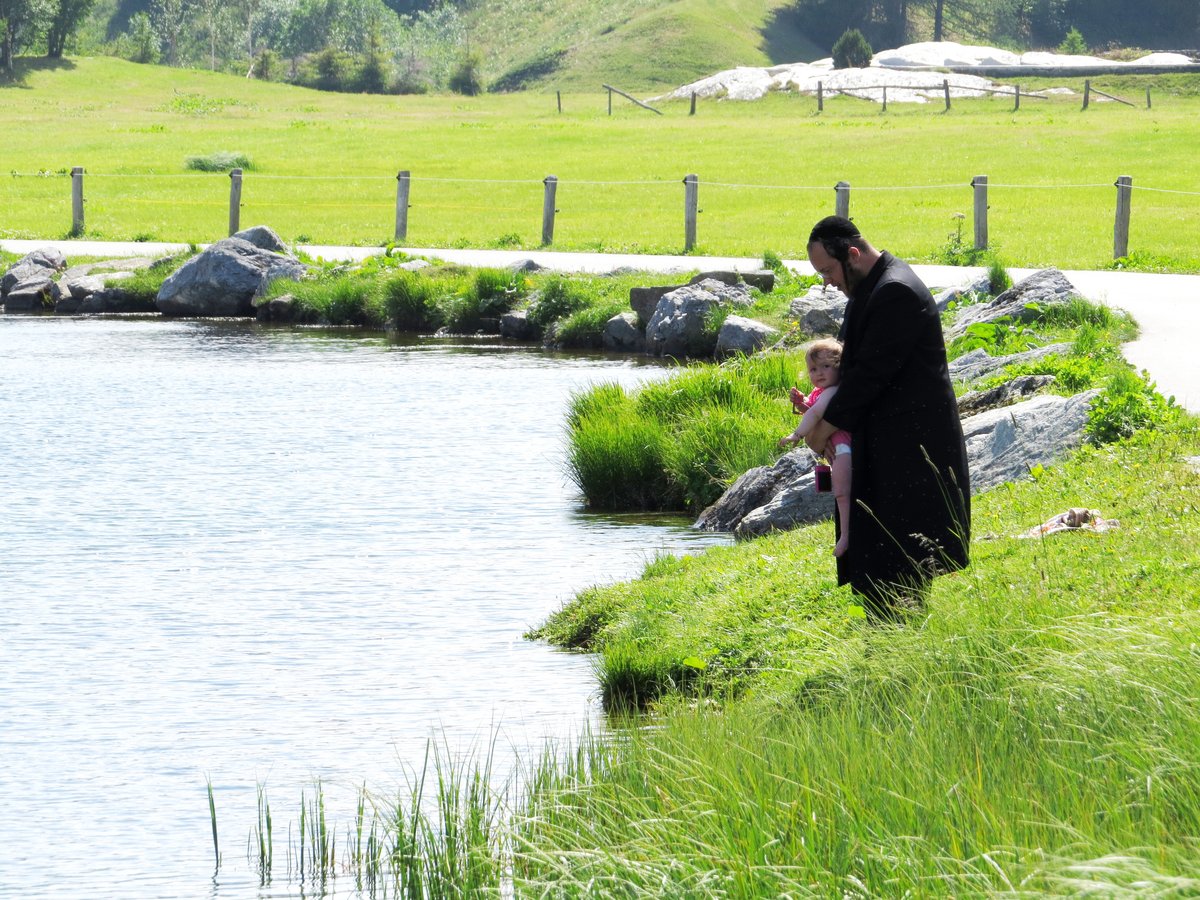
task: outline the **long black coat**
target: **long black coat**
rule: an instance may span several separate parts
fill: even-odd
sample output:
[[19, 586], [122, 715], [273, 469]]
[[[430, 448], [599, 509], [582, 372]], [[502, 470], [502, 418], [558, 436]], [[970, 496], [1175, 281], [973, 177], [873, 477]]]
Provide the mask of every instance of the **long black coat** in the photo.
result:
[[891, 585], [923, 586], [934, 575], [963, 568], [968, 561], [970, 519], [968, 465], [955, 397], [949, 376], [940, 318], [931, 294], [907, 264], [885, 252], [864, 280], [854, 288], [839, 338], [844, 344], [838, 391], [827, 407], [825, 420], [852, 433], [852, 475], [849, 547], [838, 561], [838, 584], [849, 583], [857, 594], [885, 603]]

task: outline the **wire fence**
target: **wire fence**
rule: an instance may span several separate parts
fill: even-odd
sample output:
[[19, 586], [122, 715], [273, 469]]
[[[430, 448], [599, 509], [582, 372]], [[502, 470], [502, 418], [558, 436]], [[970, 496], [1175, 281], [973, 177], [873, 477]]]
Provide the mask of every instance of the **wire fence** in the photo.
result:
[[[219, 210], [228, 211], [228, 234], [239, 232], [245, 203], [242, 192], [250, 185], [258, 189], [250, 206], [255, 210], [287, 216], [345, 211], [353, 218], [384, 222], [392, 211], [392, 240], [398, 244], [408, 239], [410, 217], [432, 216], [449, 211], [459, 214], [535, 219], [540, 204], [543, 246], [552, 246], [559, 212], [559, 188], [588, 191], [587, 208], [571, 210], [578, 217], [604, 213], [621, 217], [625, 193], [635, 191], [639, 198], [624, 207], [624, 218], [646, 215], [646, 202], [663, 211], [682, 199], [683, 251], [690, 252], [697, 245], [701, 189], [711, 199], [724, 193], [761, 193], [783, 197], [804, 193], [828, 195], [831, 185], [719, 181], [705, 182], [692, 173], [679, 180], [561, 180], [552, 174], [540, 180], [481, 178], [434, 175], [416, 177], [405, 169], [394, 176], [329, 174], [261, 174], [235, 169], [227, 173], [89, 173], [81, 166], [68, 171], [10, 172], [13, 183], [45, 182], [38, 195], [48, 202], [66, 199], [61, 180], [70, 180], [71, 235], [84, 236], [88, 218], [109, 206], [155, 208], [166, 214], [181, 207], [202, 207], [219, 217]], [[972, 191], [974, 250], [989, 250], [989, 215], [995, 195], [1011, 191], [1050, 192], [1112, 190], [1113, 258], [1129, 256], [1128, 240], [1134, 191], [1188, 198], [1200, 198], [1200, 191], [1154, 185], [1136, 185], [1131, 176], [1119, 176], [1115, 181], [1048, 184], [993, 182], [981, 174], [969, 182], [901, 185], [854, 185], [842, 180], [833, 185], [833, 213], [851, 216], [851, 197], [886, 192], [906, 192], [916, 195], [910, 204], [915, 208], [936, 193]], [[294, 192], [278, 194], [278, 187], [286, 182], [322, 185], [297, 199]], [[723, 224], [709, 216], [704, 225], [719, 229]], [[229, 184], [223, 190], [213, 187], [218, 177]], [[730, 212], [730, 222], [741, 228], [741, 220]], [[423, 190], [414, 202], [414, 187]], [[137, 192], [125, 187], [137, 181]]]

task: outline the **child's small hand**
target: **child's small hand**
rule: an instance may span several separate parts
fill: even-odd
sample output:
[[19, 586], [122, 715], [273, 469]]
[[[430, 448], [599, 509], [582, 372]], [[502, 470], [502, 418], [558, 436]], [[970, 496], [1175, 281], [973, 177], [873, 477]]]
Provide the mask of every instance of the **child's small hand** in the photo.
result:
[[795, 446], [798, 442], [798, 438], [791, 435], [783, 437], [779, 439], [779, 446], [782, 447]]
[[792, 403], [795, 414], [801, 414], [807, 410], [810, 404], [808, 403], [807, 398], [803, 393], [793, 386], [789, 391], [789, 398]]

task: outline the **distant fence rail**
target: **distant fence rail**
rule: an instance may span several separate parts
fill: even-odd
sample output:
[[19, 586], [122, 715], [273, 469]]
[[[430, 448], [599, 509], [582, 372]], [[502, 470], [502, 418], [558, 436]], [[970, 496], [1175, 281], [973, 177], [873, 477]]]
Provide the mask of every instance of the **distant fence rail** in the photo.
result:
[[[1129, 255], [1129, 233], [1134, 185], [1132, 176], [1122, 175], [1110, 183], [1038, 185], [990, 183], [987, 175], [978, 175], [968, 183], [897, 186], [859, 186], [856, 191], [909, 191], [924, 192], [971, 189], [975, 250], [989, 249], [988, 213], [991, 207], [989, 189], [1048, 190], [1114, 188], [1113, 256], [1116, 260]], [[690, 252], [697, 244], [700, 187], [774, 192], [831, 190], [828, 185], [805, 185], [704, 182], [694, 173], [683, 177], [683, 231], [685, 252]], [[429, 177], [418, 180], [483, 186], [491, 184], [542, 185], [542, 246], [553, 244], [558, 192], [564, 182], [550, 174], [539, 182], [527, 179], [484, 179]], [[243, 187], [250, 180], [309, 178], [316, 180], [348, 180], [386, 183], [384, 176], [311, 176], [247, 174], [240, 168], [228, 172], [228, 234], [240, 231]], [[87, 174], [83, 166], [70, 169], [71, 235], [82, 236], [86, 227], [85, 178], [204, 178], [200, 176], [144, 174]], [[394, 177], [394, 241], [407, 241], [414, 176], [410, 170], [400, 170]], [[833, 213], [850, 217], [851, 184], [840, 180], [832, 188], [834, 195]], [[565, 182], [569, 185], [596, 185], [609, 188], [634, 185], [639, 186], [670, 187], [671, 181], [577, 181]], [[1200, 191], [1140, 186], [1141, 191], [1200, 197]], [[10, 173], [13, 178], [42, 178], [68, 174], [44, 172], [34, 173]], [[366, 203], [377, 208], [392, 207], [381, 187], [379, 203]], [[199, 202], [213, 205], [224, 200], [210, 197]], [[325, 205], [310, 197], [305, 205]]]

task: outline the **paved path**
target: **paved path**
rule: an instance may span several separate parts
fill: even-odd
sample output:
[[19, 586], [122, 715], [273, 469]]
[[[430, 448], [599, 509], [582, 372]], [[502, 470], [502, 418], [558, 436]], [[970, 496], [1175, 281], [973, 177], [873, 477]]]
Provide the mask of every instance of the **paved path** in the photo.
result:
[[[1123, 352], [1131, 364], [1148, 372], [1162, 394], [1175, 397], [1176, 401], [1193, 412], [1200, 413], [1200, 276], [1101, 271], [1069, 270], [1063, 273], [1088, 299], [1128, 311], [1140, 325], [1140, 338], [1123, 346]], [[541, 251], [404, 248], [411, 255], [435, 257], [469, 265], [502, 267], [520, 260], [531, 259], [545, 267], [561, 271], [600, 273], [623, 267], [661, 272], [713, 269], [748, 270], [762, 266], [759, 258], [735, 257], [658, 256]], [[118, 243], [79, 241], [34, 241], [0, 240], [0, 248], [22, 255], [41, 246], [55, 246], [70, 256], [160, 256], [185, 249], [187, 245], [171, 243]], [[918, 265], [913, 268], [932, 287], [949, 287], [962, 284], [978, 275], [984, 269]], [[299, 248], [310, 255], [331, 260], [358, 260], [380, 253], [381, 249], [312, 245]], [[796, 272], [812, 274], [811, 265], [802, 261], [784, 261]], [[1030, 269], [1009, 269], [1015, 281], [1035, 271]]]

